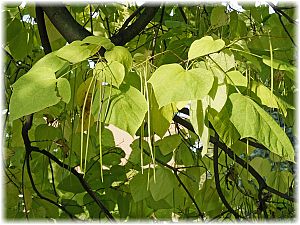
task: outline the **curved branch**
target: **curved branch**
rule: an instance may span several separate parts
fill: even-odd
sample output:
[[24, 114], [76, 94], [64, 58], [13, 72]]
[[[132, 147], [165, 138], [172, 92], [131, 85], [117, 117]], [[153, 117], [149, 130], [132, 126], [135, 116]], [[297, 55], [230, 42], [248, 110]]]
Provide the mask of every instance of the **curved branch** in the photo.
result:
[[26, 156], [26, 162], [28, 175], [31, 183], [31, 185], [33, 189], [38, 196], [40, 198], [46, 201], [51, 203], [59, 208], [63, 211], [72, 219], [78, 219], [77, 217], [72, 214], [62, 205], [54, 201], [53, 200], [46, 197], [41, 194], [36, 187], [32, 176], [30, 164], [30, 154], [31, 153], [27, 152], [25, 158]]
[[[88, 36], [93, 34], [79, 24], [72, 16], [65, 6], [61, 4], [62, 5], [56, 6], [46, 6], [42, 8], [52, 23], [60, 33], [69, 43], [76, 40], [81, 40]], [[141, 32], [154, 17], [159, 7], [145, 7], [142, 14], [129, 26], [125, 29], [121, 29], [119, 32], [111, 37], [111, 41], [116, 45], [124, 45], [133, 38]]]
[[219, 174], [218, 165], [218, 156], [219, 158], [218, 151], [218, 147], [219, 137], [217, 133], [216, 134], [216, 139], [215, 137], [216, 144], [214, 144], [213, 157], [213, 161], [214, 173], [216, 189], [221, 200], [230, 213], [232, 213], [235, 217], [237, 219], [241, 218], [241, 217], [230, 205], [227, 201], [221, 189], [220, 184]]
[[82, 26], [75, 20], [67, 9], [63, 4], [59, 4], [59, 5], [54, 6], [44, 6], [42, 7], [44, 11], [53, 25], [54, 25], [61, 35], [70, 43], [76, 40], [81, 40], [88, 36], [92, 36], [92, 33], [90, 32]]
[[126, 20], [123, 24], [121, 28], [120, 27], [119, 32], [123, 30], [125, 30], [125, 29], [128, 25], [133, 19], [137, 15], [141, 12], [142, 9], [144, 9], [144, 6], [143, 5], [141, 6], [134, 11]]
[[[229, 148], [223, 143], [221, 142], [217, 142], [215, 138], [211, 136], [210, 138], [210, 142], [217, 145], [220, 148], [232, 159], [233, 159], [240, 165], [244, 168], [248, 170], [251, 175], [257, 180], [261, 188], [266, 190], [289, 201], [290, 201], [294, 202], [295, 200], [293, 196], [290, 196], [275, 189], [267, 185], [265, 181], [257, 171], [250, 165], [238, 156]], [[191, 124], [187, 121], [179, 117], [180, 116], [175, 115], [173, 119], [173, 121], [181, 125], [191, 131], [195, 133], [195, 132]]]
[[158, 10], [160, 8], [158, 7], [145, 7], [142, 14], [129, 26], [124, 30], [122, 30], [113, 36], [111, 37], [111, 41], [116, 45], [124, 45], [129, 41], [131, 40], [141, 32], [148, 24], [153, 18]]
[[40, 37], [43, 49], [44, 49], [45, 54], [52, 52], [52, 50], [48, 36], [46, 27], [44, 17], [44, 13], [42, 7], [38, 6], [35, 7], [36, 15], [36, 20]]
[[31, 151], [36, 152], [37, 152], [46, 156], [53, 161], [59, 166], [69, 171], [74, 175], [75, 175], [80, 182], [82, 186], [92, 198], [104, 213], [108, 220], [112, 222], [115, 222], [115, 220], [111, 213], [109, 211], [104, 205], [83, 177], [83, 174], [81, 174], [75, 170], [75, 168], [68, 166], [70, 165], [65, 164], [49, 152], [45, 150], [40, 150], [39, 148], [35, 147], [31, 147]]

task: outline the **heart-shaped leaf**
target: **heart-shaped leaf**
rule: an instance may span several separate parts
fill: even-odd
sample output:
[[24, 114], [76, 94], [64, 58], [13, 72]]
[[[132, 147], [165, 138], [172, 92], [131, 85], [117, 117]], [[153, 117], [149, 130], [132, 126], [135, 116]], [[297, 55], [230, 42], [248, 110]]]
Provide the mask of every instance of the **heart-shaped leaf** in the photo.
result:
[[220, 51], [225, 45], [225, 43], [222, 39], [214, 40], [213, 39], [211, 36], [206, 36], [202, 38], [193, 42], [190, 47], [188, 54], [188, 59], [191, 60], [201, 56], [208, 55], [208, 54]]
[[201, 68], [197, 68], [186, 71], [178, 64], [168, 64], [159, 67], [152, 75], [148, 82], [151, 83], [159, 106], [160, 107], [164, 106], [171, 103], [183, 101], [195, 100], [202, 99], [206, 95], [207, 95], [212, 87], [214, 79], [212, 72]]
[[[122, 84], [119, 89], [112, 87], [104, 86], [101, 88], [105, 88], [105, 92], [103, 100], [103, 104], [101, 113], [103, 122], [114, 125], [127, 132], [133, 136], [141, 125], [145, 115], [147, 111], [147, 103], [143, 95], [138, 90], [131, 86], [124, 84]], [[99, 116], [99, 101], [100, 103], [99, 94], [99, 89], [95, 96], [92, 108], [92, 112], [94, 116], [94, 118], [98, 120]]]

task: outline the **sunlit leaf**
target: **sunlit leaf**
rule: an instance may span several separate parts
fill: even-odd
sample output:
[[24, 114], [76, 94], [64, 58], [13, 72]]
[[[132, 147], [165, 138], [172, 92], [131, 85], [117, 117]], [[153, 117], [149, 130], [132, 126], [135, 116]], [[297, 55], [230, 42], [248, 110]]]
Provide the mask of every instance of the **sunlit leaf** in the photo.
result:
[[160, 67], [155, 71], [151, 77], [148, 82], [152, 84], [155, 96], [160, 108], [168, 104], [183, 101], [202, 99], [206, 95], [207, 95], [211, 88], [214, 80], [212, 72], [201, 68], [197, 68], [186, 71], [178, 64], [168, 64]]
[[[102, 115], [103, 122], [114, 125], [123, 130], [126, 131], [133, 136], [141, 125], [147, 110], [147, 103], [144, 97], [138, 90], [131, 86], [124, 84], [120, 86], [119, 90], [115, 88], [111, 88], [111, 96], [110, 93], [110, 87], [105, 87], [105, 95], [103, 103], [102, 111], [103, 117]], [[98, 118], [99, 106], [99, 91], [97, 91], [94, 102], [93, 101], [92, 111], [94, 118]], [[106, 111], [108, 113], [105, 115]]]
[[225, 45], [225, 43], [224, 41], [220, 39], [214, 40], [213, 39], [211, 36], [206, 36], [202, 38], [193, 42], [190, 47], [188, 54], [188, 59], [191, 60], [201, 56], [204, 56], [212, 53], [217, 52], [222, 49]]
[[267, 112], [266, 112], [253, 101], [249, 98], [237, 93], [233, 93], [235, 94], [230, 95], [230, 100], [232, 104], [232, 108], [231, 115], [230, 119], [238, 131], [242, 138], [249, 137], [253, 138], [257, 140], [266, 147], [272, 152], [282, 157], [287, 160], [294, 162], [295, 153], [292, 145], [290, 141], [285, 133]]

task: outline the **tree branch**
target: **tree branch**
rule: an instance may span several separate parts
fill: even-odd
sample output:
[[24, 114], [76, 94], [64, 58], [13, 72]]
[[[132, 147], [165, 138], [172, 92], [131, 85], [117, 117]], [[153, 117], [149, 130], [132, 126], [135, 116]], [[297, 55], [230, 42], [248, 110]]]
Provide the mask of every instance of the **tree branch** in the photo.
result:
[[121, 28], [120, 27], [119, 32], [123, 30], [125, 30], [125, 29], [128, 25], [133, 19], [135, 17], [140, 13], [143, 8], [144, 10], [144, 6], [143, 5], [141, 6], [134, 11], [126, 20], [123, 24]]
[[[64, 5], [60, 4], [59, 6], [44, 6], [43, 9], [46, 14], [52, 23], [61, 34], [69, 43], [76, 40], [81, 40], [88, 36], [93, 34], [87, 30], [83, 27], [75, 20], [67, 9]], [[133, 38], [141, 32], [154, 17], [159, 7], [145, 7], [142, 14], [129, 26], [125, 29], [120, 30], [119, 32], [111, 37], [111, 41], [116, 45], [124, 45]]]
[[125, 29], [118, 32], [118, 33], [111, 37], [111, 41], [116, 45], [124, 45], [131, 40], [141, 32], [148, 24], [153, 18], [158, 10], [160, 8], [158, 7], [151, 7], [147, 6], [149, 7], [145, 7], [142, 14], [129, 26]]
[[48, 36], [46, 27], [44, 17], [44, 13], [42, 7], [36, 5], [35, 9], [36, 13], [36, 20], [40, 37], [45, 54], [52, 52], [52, 50]]
[[31, 185], [33, 189], [38, 196], [40, 198], [56, 206], [66, 213], [71, 219], [78, 219], [77, 217], [72, 214], [62, 205], [54, 201], [53, 200], [46, 197], [41, 194], [36, 187], [32, 176], [30, 165], [30, 153], [28, 152], [26, 152], [26, 162], [28, 175], [31, 183]]
[[241, 217], [230, 205], [227, 201], [221, 189], [219, 176], [218, 161], [218, 156], [219, 158], [218, 151], [218, 147], [219, 137], [217, 133], [215, 138], [216, 144], [214, 144], [213, 158], [214, 172], [215, 181], [216, 189], [219, 195], [219, 196], [223, 203], [230, 213], [232, 213], [235, 217], [237, 219], [241, 218]]
[[115, 222], [115, 220], [111, 213], [109, 211], [104, 205], [83, 177], [83, 174], [78, 173], [75, 169], [75, 168], [68, 166], [70, 165], [65, 164], [49, 152], [45, 150], [40, 150], [40, 149], [36, 147], [32, 147], [30, 151], [37, 152], [46, 156], [56, 163], [56, 164], [65, 169], [69, 171], [74, 175], [75, 175], [80, 182], [82, 186], [92, 198], [104, 213], [108, 220], [112, 222]]
[[63, 37], [70, 43], [76, 40], [81, 40], [88, 36], [92, 36], [92, 33], [90, 32], [82, 26], [75, 20], [67, 9], [63, 4], [56, 4], [56, 6], [42, 6], [43, 9], [46, 14], [51, 22], [56, 28]]
[[[217, 145], [220, 148], [232, 159], [233, 159], [240, 165], [244, 168], [248, 170], [251, 175], [257, 180], [261, 188], [266, 190], [285, 199], [289, 201], [295, 201], [293, 197], [283, 193], [267, 185], [265, 181], [255, 169], [250, 165], [238, 156], [229, 148], [223, 143], [221, 142], [217, 142], [215, 138], [211, 136], [210, 138], [210, 142]], [[173, 119], [173, 121], [181, 125], [191, 131], [195, 133], [195, 132], [191, 124], [187, 121], [183, 119], [176, 115], [175, 115]]]

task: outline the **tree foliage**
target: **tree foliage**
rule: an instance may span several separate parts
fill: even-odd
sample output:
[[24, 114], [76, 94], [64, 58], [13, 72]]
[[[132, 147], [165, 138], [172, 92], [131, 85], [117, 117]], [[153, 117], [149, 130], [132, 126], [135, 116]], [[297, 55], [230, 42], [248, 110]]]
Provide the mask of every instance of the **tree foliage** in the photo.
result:
[[[3, 150], [4, 172], [5, 218], [12, 220], [46, 220], [129, 221], [234, 221], [276, 219], [290, 219], [295, 217], [294, 193], [295, 189], [295, 114], [294, 97], [296, 92], [295, 81], [295, 9], [294, 5], [272, 4], [256, 6], [245, 3], [239, 10], [228, 4], [224, 6], [217, 3], [184, 6], [179, 4], [143, 5], [127, 4], [47, 5], [5, 5], [3, 10], [6, 36], [3, 46], [4, 56], [5, 113], [4, 146]], [[119, 146], [115, 140], [111, 125], [119, 128], [133, 137], [130, 153]]]

